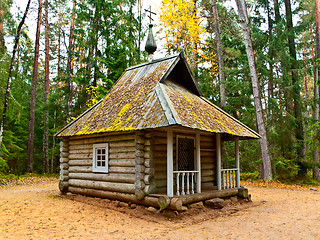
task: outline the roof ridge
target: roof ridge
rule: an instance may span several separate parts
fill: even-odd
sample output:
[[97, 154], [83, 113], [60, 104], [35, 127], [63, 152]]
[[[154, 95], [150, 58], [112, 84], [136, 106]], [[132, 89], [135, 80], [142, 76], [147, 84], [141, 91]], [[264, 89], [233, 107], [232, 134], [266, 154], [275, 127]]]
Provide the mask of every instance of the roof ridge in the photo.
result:
[[153, 60], [152, 61], [143, 63], [129, 67], [124, 71], [127, 71], [132, 70], [138, 68], [149, 65], [159, 62], [168, 60], [172, 58], [178, 57], [180, 54], [181, 53], [177, 54], [161, 58]]

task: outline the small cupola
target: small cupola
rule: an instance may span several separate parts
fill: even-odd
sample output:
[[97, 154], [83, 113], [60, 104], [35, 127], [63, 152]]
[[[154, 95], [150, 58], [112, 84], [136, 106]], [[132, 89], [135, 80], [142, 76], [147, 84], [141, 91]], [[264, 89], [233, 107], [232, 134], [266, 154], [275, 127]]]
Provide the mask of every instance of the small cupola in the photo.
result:
[[150, 59], [152, 59], [152, 56], [155, 51], [156, 51], [157, 47], [153, 34], [152, 29], [154, 25], [151, 22], [153, 21], [152, 17], [152, 13], [154, 15], [156, 15], [156, 13], [151, 11], [151, 7], [150, 5], [149, 9], [145, 9], [145, 11], [149, 14], [148, 16], [150, 20], [149, 26], [148, 35], [145, 47], [145, 49], [148, 53]]

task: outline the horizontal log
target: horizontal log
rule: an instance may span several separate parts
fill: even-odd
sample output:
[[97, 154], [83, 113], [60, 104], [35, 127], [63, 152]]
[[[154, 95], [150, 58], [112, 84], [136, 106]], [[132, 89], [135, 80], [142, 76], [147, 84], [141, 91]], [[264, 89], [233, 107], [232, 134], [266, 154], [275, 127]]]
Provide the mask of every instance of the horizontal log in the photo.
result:
[[159, 151], [167, 151], [167, 145], [165, 144], [159, 144], [154, 146], [154, 150]]
[[69, 174], [73, 172], [76, 173], [85, 173], [92, 172], [92, 166], [70, 166], [68, 170], [69, 170]]
[[154, 158], [162, 158], [167, 157], [167, 152], [165, 151], [160, 151], [154, 150], [153, 153]]
[[93, 149], [93, 145], [91, 144], [85, 144], [83, 145], [70, 145], [69, 147], [69, 151], [79, 150], [84, 149]]
[[68, 152], [69, 151], [69, 147], [60, 147], [60, 152]]
[[109, 155], [109, 159], [135, 159], [135, 152], [125, 152], [121, 153], [110, 153]]
[[215, 158], [216, 155], [215, 152], [209, 151], [201, 151], [200, 154], [201, 158], [204, 157], [210, 157]]
[[116, 167], [110, 166], [109, 169], [109, 173], [121, 173], [134, 174], [135, 172], [135, 167]]
[[68, 158], [69, 154], [68, 152], [60, 152], [60, 157], [63, 158]]
[[142, 157], [143, 159], [145, 152], [142, 150], [135, 150], [135, 157]]
[[155, 173], [155, 169], [153, 168], [145, 168], [144, 172], [145, 174], [153, 176]]
[[196, 202], [203, 201], [209, 199], [216, 198], [227, 197], [236, 196], [238, 192], [238, 189], [224, 189], [226, 190], [222, 190], [218, 191], [218, 190], [193, 194], [189, 195], [178, 196], [177, 198], [180, 198], [182, 201], [183, 205]]
[[131, 140], [126, 140], [128, 141], [120, 141], [110, 142], [109, 145], [110, 148], [123, 147], [135, 147], [136, 144], [135, 141]]
[[145, 138], [141, 136], [136, 136], [135, 142], [137, 143], [135, 144], [144, 144], [145, 142]]
[[64, 140], [60, 141], [60, 145], [59, 143], [60, 147], [68, 147], [69, 145], [69, 141], [67, 140]]
[[158, 164], [158, 163], [165, 164], [167, 163], [167, 159], [166, 156], [164, 157], [155, 157], [153, 158], [155, 163]]
[[78, 194], [80, 194], [94, 197], [105, 198], [113, 200], [117, 200], [125, 202], [129, 202], [143, 205], [150, 206], [159, 207], [158, 202], [158, 198], [154, 197], [145, 196], [142, 200], [138, 200], [134, 194], [128, 194], [116, 192], [107, 191], [91, 189], [85, 189], [77, 187], [70, 186], [68, 189], [71, 193]]
[[202, 163], [201, 161], [201, 170], [208, 170], [206, 169], [214, 170], [215, 168], [215, 164], [213, 163]]
[[69, 154], [72, 155], [81, 154], [85, 154], [90, 155], [91, 153], [91, 156], [93, 152], [93, 148], [91, 145], [91, 148], [81, 149], [69, 150]]
[[109, 164], [110, 166], [125, 167], [135, 167], [135, 159], [118, 159], [116, 160], [109, 160]]
[[201, 182], [213, 182], [215, 180], [214, 176], [201, 176]]
[[150, 183], [154, 180], [154, 176], [150, 175], [144, 175], [144, 180], [145, 184], [152, 184]]
[[205, 176], [203, 177], [208, 176], [213, 176], [214, 175], [214, 171], [212, 170], [205, 170], [201, 171], [201, 176]]
[[145, 161], [146, 160], [142, 157], [136, 157], [135, 160], [135, 164], [138, 165], [143, 165]]
[[214, 185], [214, 183], [212, 182], [202, 182], [201, 184], [201, 188], [206, 189], [211, 189]]
[[60, 169], [67, 170], [69, 167], [68, 163], [61, 163], [60, 165]]
[[144, 144], [136, 143], [135, 148], [137, 150], [144, 150], [145, 148]]
[[131, 152], [135, 152], [136, 148], [134, 147], [110, 147], [109, 149], [109, 153], [122, 153]]
[[145, 171], [145, 166], [143, 165], [136, 165], [135, 168], [135, 172], [138, 173], [144, 173]]
[[144, 146], [143, 150], [146, 152], [150, 152], [151, 150], [151, 146]]
[[75, 160], [71, 159], [73, 160], [69, 160], [69, 162], [68, 162], [70, 166], [92, 166], [92, 160], [86, 159], [79, 160]]
[[211, 136], [207, 136], [201, 135], [200, 138], [200, 142], [205, 141], [214, 141], [214, 136], [213, 135]]
[[152, 160], [154, 159], [144, 159], [144, 165], [148, 168], [156, 166], [155, 165], [154, 161]]
[[144, 145], [147, 146], [151, 146], [151, 140], [150, 139], [146, 139]]
[[110, 182], [129, 183], [135, 183], [135, 175], [133, 174], [113, 174], [95, 173], [70, 173], [69, 176], [70, 179], [74, 179], [91, 180], [103, 181]]
[[167, 172], [166, 171], [164, 172], [158, 172], [156, 171], [154, 175], [155, 179], [158, 180], [163, 179], [167, 179]]
[[157, 188], [166, 187], [167, 185], [167, 179], [156, 179], [155, 181]]
[[65, 182], [69, 180], [69, 176], [67, 175], [60, 175], [59, 180], [61, 181], [65, 181]]
[[59, 159], [60, 163], [68, 163], [69, 162], [69, 158], [61, 158]]
[[83, 159], [92, 159], [93, 155], [92, 153], [88, 154], [71, 154], [67, 157], [71, 160], [72, 159], [78, 160]]
[[152, 132], [146, 132], [144, 136], [146, 138], [151, 138], [152, 136]]
[[154, 137], [154, 142], [155, 146], [159, 144], [166, 144], [167, 143], [167, 139], [166, 138], [162, 138], [159, 137], [155, 138]]
[[74, 179], [69, 179], [69, 181], [68, 181], [70, 186], [87, 188], [91, 189], [102, 190], [117, 192], [128, 193], [133, 193], [135, 192], [135, 188], [134, 184], [122, 183], [111, 182], [95, 181], [88, 180]]
[[69, 145], [80, 145], [87, 144], [102, 143], [115, 141], [120, 142], [118, 141], [133, 140], [135, 139], [135, 135], [133, 134], [123, 134], [121, 135], [115, 135], [100, 137], [89, 137], [88, 139], [88, 136], [78, 137], [79, 138], [74, 137], [69, 141]]
[[69, 170], [60, 169], [60, 175], [63, 175], [68, 176], [69, 174]]

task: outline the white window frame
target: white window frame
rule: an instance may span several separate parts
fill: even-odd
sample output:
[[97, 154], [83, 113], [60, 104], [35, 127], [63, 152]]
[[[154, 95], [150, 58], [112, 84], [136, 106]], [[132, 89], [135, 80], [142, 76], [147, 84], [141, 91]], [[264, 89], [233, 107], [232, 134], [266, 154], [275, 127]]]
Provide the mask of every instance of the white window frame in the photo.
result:
[[[93, 144], [93, 155], [92, 170], [93, 172], [108, 173], [109, 152], [109, 148], [108, 143], [100, 143], [98, 144]], [[98, 162], [97, 155], [97, 150], [101, 149], [99, 150], [105, 150], [105, 166], [97, 166], [97, 160]]]

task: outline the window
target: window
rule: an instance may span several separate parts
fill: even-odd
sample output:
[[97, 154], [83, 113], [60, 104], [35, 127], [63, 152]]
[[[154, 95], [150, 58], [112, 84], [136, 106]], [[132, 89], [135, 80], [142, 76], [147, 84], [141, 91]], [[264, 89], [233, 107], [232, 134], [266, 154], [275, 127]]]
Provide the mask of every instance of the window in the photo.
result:
[[102, 143], [104, 144], [94, 144], [93, 147], [93, 169], [92, 167], [93, 172], [100, 172], [107, 173], [108, 171], [108, 144], [106, 143]]
[[176, 167], [178, 171], [191, 171], [195, 170], [195, 164], [194, 143], [194, 139], [193, 137], [181, 136], [177, 136], [176, 147], [177, 153], [176, 151], [177, 161], [177, 165]]

